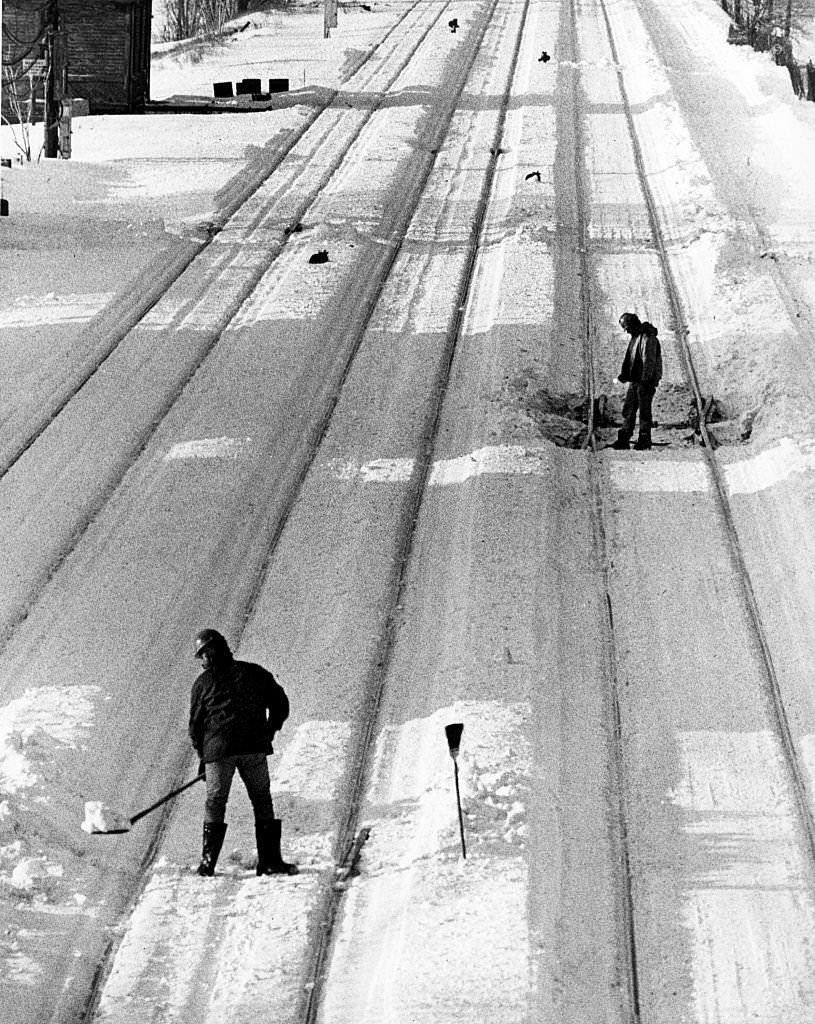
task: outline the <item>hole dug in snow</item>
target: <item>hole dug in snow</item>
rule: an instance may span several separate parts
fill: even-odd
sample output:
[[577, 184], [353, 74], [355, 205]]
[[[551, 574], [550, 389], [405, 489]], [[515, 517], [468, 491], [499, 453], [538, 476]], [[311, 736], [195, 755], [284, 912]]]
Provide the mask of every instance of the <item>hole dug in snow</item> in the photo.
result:
[[587, 434], [588, 402], [584, 395], [566, 394], [562, 395], [551, 392], [542, 384], [537, 369], [529, 368], [514, 376], [505, 379], [503, 393], [499, 400], [512, 435], [521, 433], [536, 439], [541, 438], [549, 441], [558, 447], [579, 448], [583, 445]]

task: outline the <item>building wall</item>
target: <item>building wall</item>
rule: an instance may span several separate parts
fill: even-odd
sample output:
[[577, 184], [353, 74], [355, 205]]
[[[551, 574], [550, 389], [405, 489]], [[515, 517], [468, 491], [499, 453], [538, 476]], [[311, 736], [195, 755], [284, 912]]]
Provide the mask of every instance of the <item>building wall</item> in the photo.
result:
[[[91, 112], [134, 112], [142, 109], [149, 93], [150, 29], [151, 0], [55, 0], [66, 63], [66, 95], [89, 100]], [[40, 34], [46, 18], [43, 0], [2, 0], [4, 64], [21, 56], [28, 47], [20, 44], [28, 43]], [[25, 72], [32, 59], [40, 54], [36, 49], [13, 66], [18, 90], [28, 95], [28, 80]], [[37, 105], [36, 120], [42, 120], [42, 105]], [[4, 86], [3, 111], [7, 111], [7, 98]], [[42, 83], [36, 95], [42, 97]]]

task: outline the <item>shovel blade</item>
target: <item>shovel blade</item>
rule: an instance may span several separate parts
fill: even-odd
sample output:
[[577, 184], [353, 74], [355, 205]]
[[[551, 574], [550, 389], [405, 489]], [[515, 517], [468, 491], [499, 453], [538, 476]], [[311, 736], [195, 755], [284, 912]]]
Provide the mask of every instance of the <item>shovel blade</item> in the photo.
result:
[[100, 801], [87, 801], [85, 805], [85, 819], [80, 827], [89, 834], [121, 834], [130, 830], [130, 819], [120, 812], [113, 810]]

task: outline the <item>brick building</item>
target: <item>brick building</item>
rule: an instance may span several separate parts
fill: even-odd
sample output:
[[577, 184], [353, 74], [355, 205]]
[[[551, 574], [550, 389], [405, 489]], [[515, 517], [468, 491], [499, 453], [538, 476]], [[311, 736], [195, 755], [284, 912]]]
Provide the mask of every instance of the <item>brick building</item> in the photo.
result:
[[[10, 117], [9, 94], [13, 88], [25, 103], [33, 81], [37, 100], [43, 98], [44, 85], [42, 79], [49, 36], [49, 25], [57, 24], [53, 35], [54, 65], [61, 73], [55, 77], [55, 95], [88, 100], [92, 113], [141, 111], [149, 95], [151, 19], [151, 0], [2, 0], [3, 114]], [[37, 102], [33, 113], [36, 120], [42, 120], [43, 105]]]

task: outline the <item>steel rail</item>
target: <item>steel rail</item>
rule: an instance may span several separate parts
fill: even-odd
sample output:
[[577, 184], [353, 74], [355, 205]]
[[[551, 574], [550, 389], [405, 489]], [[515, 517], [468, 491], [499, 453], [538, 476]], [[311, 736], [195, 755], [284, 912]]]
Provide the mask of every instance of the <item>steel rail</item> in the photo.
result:
[[[295, 147], [329, 109], [341, 93], [341, 87], [329, 91], [299, 128], [294, 131], [269, 166], [250, 176], [237, 194], [206, 227], [204, 236], [185, 239], [182, 248], [157, 267], [152, 265], [135, 279], [127, 290], [128, 298], [124, 310], [114, 301], [107, 312], [103, 309], [90, 323], [83, 333], [89, 335], [103, 333], [105, 340], [100, 350], [83, 372], [50, 402], [45, 404], [36, 422], [29, 431], [4, 458], [0, 468], [0, 481], [29, 450], [53, 422], [112, 356], [131, 331], [140, 323], [193, 263], [229, 225], [231, 221], [278, 170]], [[378, 51], [400, 28], [414, 10], [424, 4], [432, 8], [432, 0], [414, 0], [355, 68], [346, 81], [350, 81], [376, 56]], [[308, 204], [290, 217], [288, 227], [293, 229], [308, 208]], [[411, 49], [408, 54], [398, 65], [391, 82], [404, 70], [413, 54]], [[437, 23], [449, 1], [445, 0], [428, 29]], [[372, 104], [368, 117], [361, 123], [360, 132], [379, 105]], [[278, 253], [269, 260], [266, 270], [277, 257]], [[284, 230], [284, 237], [289, 241], [289, 234]]]
[[[487, 0], [483, 20], [470, 44], [467, 60], [457, 62], [452, 93], [441, 118], [437, 122], [422, 171], [409, 196], [409, 202], [404, 202], [386, 247], [388, 256], [385, 270], [377, 281], [361, 320], [355, 325], [354, 336], [342, 371], [329, 401], [315, 420], [305, 459], [299, 468], [292, 486], [282, 501], [282, 511], [269, 532], [259, 539], [258, 548], [262, 547], [261, 557], [247, 567], [247, 584], [239, 601], [240, 607], [230, 631], [239, 643], [258, 600], [276, 548], [327, 430], [367, 328], [374, 315], [391, 270], [402, 248], [411, 219], [418, 206], [435, 163], [437, 150], [446, 135], [473, 66], [481, 51], [481, 44], [499, 0]], [[145, 884], [146, 874], [158, 853], [175, 809], [168, 804], [156, 819], [157, 823], [139, 867], [139, 879], [121, 916], [125, 916]], [[95, 975], [81, 1019], [86, 1024], [92, 1021], [119, 942], [112, 939], [107, 945]], [[360, 836], [354, 836], [355, 828], [348, 823], [355, 812], [349, 812], [337, 843], [337, 866], [344, 869], [359, 854]], [[391, 80], [395, 81], [404, 70], [452, 1], [446, 0], [438, 8], [434, 18], [412, 43]], [[374, 726], [372, 718], [366, 726], [366, 759]], [[387, 97], [384, 93], [371, 108], [365, 125]], [[343, 158], [361, 133], [361, 127], [343, 148]], [[332, 176], [342, 164], [341, 158], [332, 170]], [[81, 538], [83, 531], [74, 538], [73, 549]], [[186, 760], [178, 769], [182, 773], [187, 767]], [[328, 895], [329, 903], [335, 894], [332, 888]], [[493, 165], [498, 156], [497, 151], [490, 161]], [[145, 441], [140, 445], [139, 452], [144, 449]], [[524, 0], [527, 8], [531, 0]], [[391, 605], [399, 603], [395, 597]]]
[[628, 128], [641, 189], [647, 210], [652, 238], [659, 257], [663, 280], [669, 302], [684, 372], [693, 392], [703, 444], [703, 452], [724, 526], [730, 556], [739, 581], [750, 627], [759, 652], [759, 662], [769, 700], [769, 707], [775, 722], [801, 823], [809, 850], [811, 871], [815, 871], [815, 815], [813, 811], [812, 795], [802, 764], [802, 759], [792, 732], [771, 650], [728, 496], [723, 471], [715, 454], [714, 445], [705, 421], [705, 403], [688, 341], [687, 321], [679, 288], [674, 275], [660, 220], [657, 204], [649, 183], [644, 157], [630, 103], [606, 0], [600, 0]]
[[573, 153], [575, 188], [575, 214], [577, 229], [585, 388], [588, 399], [587, 432], [582, 448], [586, 451], [591, 499], [590, 512], [595, 560], [600, 569], [602, 593], [602, 648], [605, 662], [604, 673], [607, 689], [607, 712], [610, 722], [609, 763], [609, 788], [613, 797], [612, 837], [616, 859], [617, 888], [618, 944], [625, 995], [625, 1013], [630, 1024], [640, 1024], [640, 992], [632, 873], [628, 827], [629, 813], [628, 808], [618, 669], [607, 538], [604, 490], [599, 469], [599, 455], [595, 428], [595, 401], [596, 395], [592, 282], [585, 190], [585, 134], [581, 118], [577, 113], [581, 108], [579, 85], [580, 51], [577, 24], [576, 0], [568, 0], [570, 56], [573, 63], [570, 73], [573, 120]]
[[[422, 169], [408, 194], [385, 246], [388, 260], [356, 325], [343, 369], [324, 408], [314, 420], [306, 455], [281, 503], [282, 509], [267, 533], [258, 540], [263, 556], [248, 567], [247, 578], [231, 630], [238, 644], [250, 620], [271, 567], [274, 553], [326, 434], [356, 356], [407, 235], [407, 231], [435, 165], [437, 152], [449, 129], [495, 11], [501, 0], [487, 0], [477, 32], [471, 33], [466, 60], [457, 60], [450, 96], [436, 122]], [[431, 425], [425, 430], [424, 451], [412, 484], [413, 497], [402, 519], [400, 569], [390, 602], [391, 610], [367, 686], [369, 710], [353, 760], [355, 768], [345, 816], [335, 844], [335, 863], [339, 870], [349, 869], [366, 837], [357, 831], [362, 791], [368, 771], [374, 731], [384, 687], [388, 659], [395, 640], [395, 613], [402, 593], [415, 531], [415, 521], [430, 466], [434, 438], [444, 398], [444, 381], [449, 374], [477, 255], [477, 248], [500, 153], [497, 143], [493, 147], [470, 239], [471, 249], [456, 301], [454, 324], [448, 334], [448, 355], [439, 379], [432, 384]], [[300, 1018], [309, 1024], [316, 1020], [323, 980], [324, 967], [333, 939], [333, 928], [343, 892], [330, 884], [316, 916], [314, 952], [308, 973], [313, 983], [305, 988]], [[137, 897], [174, 812], [169, 804], [161, 815], [141, 866], [141, 880], [130, 901]], [[100, 966], [82, 1019], [89, 1024], [92, 1020], [118, 943], [111, 942], [105, 953], [105, 963]], [[523, 33], [519, 32], [512, 71], [502, 105], [495, 139], [502, 137], [514, 71]], [[399, 73], [407, 66], [431, 29], [451, 3], [442, 3], [431, 25], [417, 39]], [[531, 1], [524, 0], [524, 21]]]
[[[508, 82], [502, 101], [490, 157], [470, 235], [468, 256], [459, 287], [452, 324], [448, 331], [444, 356], [431, 390], [433, 397], [423, 431], [422, 452], [416, 463], [410, 485], [411, 495], [402, 516], [402, 545], [397, 560], [399, 567], [394, 583], [386, 625], [372, 659], [373, 669], [366, 683], [368, 712], [357, 748], [349, 797], [346, 802], [346, 819], [338, 834], [337, 848], [345, 852], [338, 859], [339, 869], [346, 869], [350, 861], [358, 855], [361, 843], [367, 836], [367, 830], [358, 830], [363, 790], [369, 776], [371, 752], [388, 671], [397, 638], [397, 612], [403, 600], [416, 536], [416, 524], [425, 492], [448, 382], [456, 350], [461, 337], [466, 305], [471, 291], [499, 158], [502, 138], [530, 0], [525, 0], [521, 27], [517, 37]], [[336, 922], [343, 896], [343, 887], [332, 887], [326, 894], [302, 1012], [303, 1024], [315, 1024], [326, 977], [326, 968], [333, 944]], [[488, 13], [483, 19], [477, 45], [472, 50], [466, 65], [461, 91], [480, 52], [483, 39], [499, 0], [493, 0]]]
[[[370, 775], [372, 748], [388, 673], [398, 637], [398, 612], [403, 603], [417, 535], [416, 525], [427, 488], [449, 379], [463, 329], [464, 319], [475, 276], [478, 257], [482, 247], [509, 107], [531, 0], [524, 0], [523, 11], [499, 112], [488, 164], [470, 232], [468, 257], [460, 281], [451, 325], [448, 330], [443, 358], [432, 388], [433, 396], [422, 432], [422, 451], [415, 464], [410, 483], [410, 496], [402, 516], [401, 548], [396, 560], [399, 567], [394, 583], [385, 628], [371, 659], [372, 669], [366, 684], [368, 712], [357, 748], [344, 824], [338, 834], [338, 849], [345, 851], [340, 867], [354, 854], [364, 788]], [[308, 980], [301, 1019], [304, 1024], [316, 1024], [322, 995], [327, 979], [327, 967], [335, 937], [336, 924], [344, 893], [343, 887], [327, 891]], [[501, 0], [492, 0], [488, 14], [483, 19], [477, 42], [467, 63], [461, 92], [478, 55], [493, 14]]]
[[[164, 397], [160, 408], [141, 432], [134, 436], [130, 444], [131, 458], [123, 459], [106, 480], [103, 487], [89, 499], [69, 532], [68, 542], [43, 569], [31, 589], [19, 603], [15, 613], [0, 625], [0, 654], [6, 649], [18, 627], [28, 617], [29, 611], [82, 539], [90, 526], [112, 498], [130, 470], [192, 380], [212, 353], [242, 305], [294, 235], [284, 230], [285, 242], [255, 269], [241, 288], [224, 321], [213, 329], [197, 359]], [[289, 219], [289, 228], [298, 223], [317, 202], [341, 167], [346, 156], [385, 100], [386, 92], [379, 95], [329, 164], [321, 186], [306, 196]], [[394, 68], [388, 75], [388, 83], [392, 84], [404, 71], [419, 48], [443, 15], [452, 0], [446, 0], [438, 8], [421, 33], [401, 52]], [[112, 355], [130, 331], [126, 331], [114, 346], [61, 407], [61, 412]], [[232, 212], [218, 231], [227, 227], [229, 218], [235, 215], [274, 172], [270, 172]], [[56, 416], [49, 419], [27, 447], [30, 448]], [[156, 301], [164, 295], [175, 282], [176, 278], [166, 284]], [[416, 0], [408, 13], [427, 1]], [[180, 277], [188, 263], [178, 268]]]

